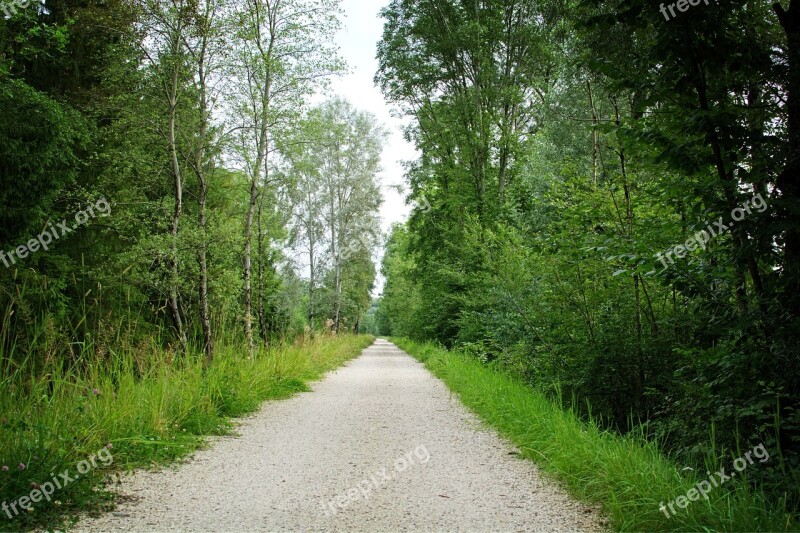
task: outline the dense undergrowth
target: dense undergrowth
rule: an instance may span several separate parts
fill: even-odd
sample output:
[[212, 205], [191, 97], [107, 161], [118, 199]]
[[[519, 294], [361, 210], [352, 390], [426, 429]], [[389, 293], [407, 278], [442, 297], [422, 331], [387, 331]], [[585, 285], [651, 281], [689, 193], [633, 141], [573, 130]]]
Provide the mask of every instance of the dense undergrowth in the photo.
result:
[[[264, 400], [282, 398], [306, 389], [306, 383], [341, 365], [374, 341], [370, 336], [321, 337], [264, 349], [251, 360], [245, 358], [246, 349], [234, 346], [221, 347], [212, 364], [206, 368], [200, 355], [176, 357], [160, 349], [143, 359], [130, 352], [99, 355], [87, 350], [70, 366], [61, 359], [37, 365], [26, 359], [0, 381], [0, 502], [7, 503], [0, 515], [0, 530], [16, 531], [36, 527], [56, 528], [74, 519], [76, 511], [106, 508], [112, 497], [107, 490], [116, 472], [176, 461], [202, 445], [204, 436], [228, 433], [233, 427], [230, 419], [256, 410]], [[15, 515], [11, 502], [20, 510], [19, 499], [50, 482], [49, 489], [57, 482], [66, 484], [27, 510]], [[68, 471], [67, 479], [59, 476]]]
[[736, 471], [730, 464], [748, 450], [724, 452], [709, 455], [704, 468], [681, 467], [664, 455], [657, 442], [647, 442], [642, 435], [634, 432], [624, 436], [600, 429], [594, 419], [582, 420], [575, 410], [565, 408], [511, 375], [463, 353], [403, 339], [392, 339], [399, 346], [421, 361], [456, 393], [466, 405], [518, 447], [525, 458], [535, 461], [542, 471], [563, 483], [571, 493], [582, 500], [600, 505], [615, 531], [775, 531], [798, 530], [797, 516], [785, 509], [784, 501], [768, 497], [747, 482], [747, 469], [778, 468], [782, 459], [773, 451], [767, 461], [756, 460], [738, 476], [707, 491], [708, 499], [698, 497], [683, 509], [673, 505], [677, 512], [669, 518], [661, 506], [688, 494], [692, 489], [724, 468], [727, 475]]

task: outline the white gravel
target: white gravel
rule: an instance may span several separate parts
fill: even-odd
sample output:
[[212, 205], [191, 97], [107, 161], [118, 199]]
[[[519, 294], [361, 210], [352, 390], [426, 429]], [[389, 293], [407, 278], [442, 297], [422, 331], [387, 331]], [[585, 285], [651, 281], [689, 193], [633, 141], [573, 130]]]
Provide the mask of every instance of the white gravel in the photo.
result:
[[124, 477], [116, 512], [80, 521], [78, 531], [600, 531], [600, 520], [593, 510], [569, 498], [551, 482], [541, 479], [534, 464], [518, 458], [512, 446], [489, 430], [419, 363], [387, 341], [379, 340], [355, 360], [312, 386], [314, 390], [283, 401], [266, 403], [256, 415], [241, 421], [238, 437], [215, 438], [212, 446], [196, 453], [194, 459], [174, 469], [137, 473]]

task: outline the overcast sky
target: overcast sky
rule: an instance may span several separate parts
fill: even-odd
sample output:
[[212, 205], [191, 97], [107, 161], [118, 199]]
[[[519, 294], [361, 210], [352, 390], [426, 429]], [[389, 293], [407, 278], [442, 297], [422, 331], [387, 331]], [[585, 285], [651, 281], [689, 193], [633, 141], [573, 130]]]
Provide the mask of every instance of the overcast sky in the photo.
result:
[[[409, 209], [404, 202], [404, 196], [391, 189], [391, 185], [405, 185], [402, 161], [413, 160], [417, 157], [414, 147], [403, 139], [401, 128], [402, 123], [399, 119], [393, 118], [379, 88], [374, 85], [373, 79], [378, 67], [376, 57], [377, 43], [382, 34], [383, 21], [377, 13], [390, 2], [382, 0], [342, 0], [342, 6], [344, 13], [342, 28], [337, 36], [336, 41], [340, 48], [341, 55], [348, 63], [350, 74], [333, 80], [332, 91], [350, 100], [358, 109], [372, 113], [391, 132], [383, 154], [381, 179], [384, 201], [381, 211], [382, 227], [385, 233], [392, 224], [406, 219]], [[383, 279], [379, 279], [374, 295], [382, 293]]]

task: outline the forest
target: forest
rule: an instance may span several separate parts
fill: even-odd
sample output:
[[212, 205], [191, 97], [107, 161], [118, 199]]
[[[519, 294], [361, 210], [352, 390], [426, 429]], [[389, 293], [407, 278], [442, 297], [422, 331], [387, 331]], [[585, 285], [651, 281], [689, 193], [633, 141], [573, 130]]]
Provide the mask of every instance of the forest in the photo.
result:
[[800, 3], [752, 1], [660, 4], [676, 16], [665, 19], [656, 3], [634, 0], [444, 2], [395, 0], [383, 12], [386, 22], [379, 50], [380, 69], [375, 78], [388, 100], [411, 121], [406, 133], [422, 155], [407, 172], [413, 199], [425, 198], [430, 210], [414, 210], [408, 222], [393, 227], [381, 267], [387, 283], [374, 315], [378, 334], [440, 343], [509, 372], [617, 433], [645, 436], [681, 464], [698, 469], [760, 444], [777, 453], [768, 466], [748, 473], [748, 481], [789, 512], [797, 512], [800, 481], [800, 359], [800, 285]]
[[[334, 0], [169, 0], [50, 0], [2, 4], [7, 16], [0, 19], [0, 377], [0, 463], [13, 474], [0, 474], [0, 495], [18, 495], [40, 468], [45, 474], [116, 437], [116, 459], [148, 464], [155, 456], [187, 453], [142, 450], [136, 439], [156, 441], [216, 431], [225, 416], [251, 411], [263, 399], [288, 392], [364, 343], [344, 335], [359, 330], [360, 318], [369, 305], [377, 269], [371, 257], [380, 239], [378, 174], [386, 131], [375, 117], [328, 91], [329, 81], [347, 68], [332, 39], [340, 25], [340, 9]], [[343, 341], [319, 344], [313, 337], [342, 333]], [[163, 406], [149, 415], [135, 412], [137, 403]], [[310, 359], [291, 346], [296, 340], [318, 359]], [[175, 383], [173, 390], [162, 390], [160, 379]], [[103, 410], [91, 398], [109, 400]]]
[[218, 342], [242, 340], [252, 356], [255, 350], [280, 339], [325, 327], [325, 319], [333, 319], [333, 331], [355, 330], [367, 305], [376, 270], [369, 256], [379, 237], [378, 212], [382, 199], [376, 181], [385, 130], [375, 119], [340, 97], [321, 98], [329, 78], [345, 68], [330, 39], [338, 24], [336, 3], [299, 0], [291, 2], [62, 2], [18, 10], [0, 26], [2, 93], [2, 262], [3, 354], [6, 368], [16, 366], [18, 356], [75, 357], [76, 343], [93, 345], [96, 352], [160, 338], [160, 345], [178, 353], [201, 350], [212, 361]]
[[[130, 469], [182, 458], [201, 445], [203, 436], [231, 431], [230, 418], [252, 412], [266, 399], [284, 398], [360, 353], [376, 335], [462, 355], [471, 363], [544, 395], [604, 434], [656, 446], [660, 455], [690, 471], [711, 471], [749, 450], [763, 460], [735, 485], [748, 496], [735, 513], [773, 509], [786, 530], [797, 529], [800, 488], [800, 1], [618, 0], [390, 0], [384, 6], [374, 82], [405, 126], [404, 135], [420, 156], [405, 163], [409, 219], [381, 232], [384, 185], [380, 178], [389, 129], [357, 102], [330, 92], [331, 81], [349, 70], [333, 38], [342, 25], [340, 0], [3, 0], [0, 10], [0, 478], [0, 499], [30, 491], [31, 481], [101, 449]], [[98, 472], [65, 491], [58, 505], [14, 517], [0, 528], [53, 527], [65, 512], [108, 504], [95, 490], [109, 482]]]

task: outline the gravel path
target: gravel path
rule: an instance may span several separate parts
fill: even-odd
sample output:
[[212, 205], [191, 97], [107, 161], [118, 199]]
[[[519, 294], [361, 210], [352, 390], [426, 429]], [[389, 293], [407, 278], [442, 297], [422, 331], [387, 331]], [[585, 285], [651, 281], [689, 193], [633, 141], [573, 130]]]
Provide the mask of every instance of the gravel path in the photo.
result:
[[387, 341], [379, 340], [355, 360], [312, 386], [315, 390], [281, 402], [267, 402], [257, 415], [241, 420], [240, 436], [214, 439], [213, 446], [198, 452], [193, 460], [174, 469], [137, 473], [124, 479], [117, 512], [79, 522], [78, 531], [551, 531], [600, 530], [596, 514], [540, 478], [534, 465], [517, 457], [512, 446], [484, 427], [422, 365]]

